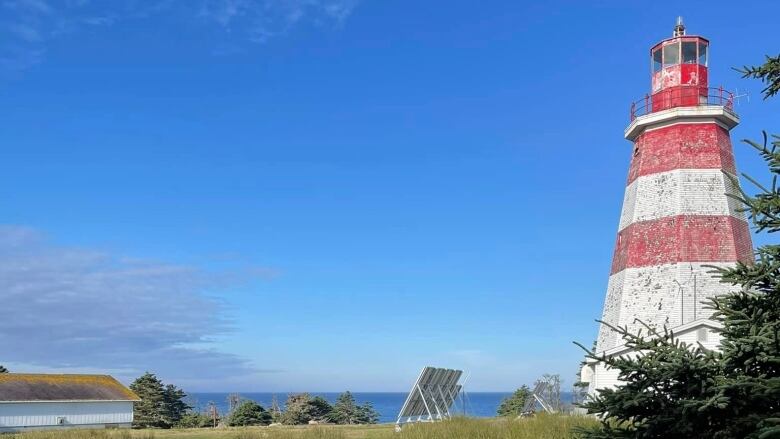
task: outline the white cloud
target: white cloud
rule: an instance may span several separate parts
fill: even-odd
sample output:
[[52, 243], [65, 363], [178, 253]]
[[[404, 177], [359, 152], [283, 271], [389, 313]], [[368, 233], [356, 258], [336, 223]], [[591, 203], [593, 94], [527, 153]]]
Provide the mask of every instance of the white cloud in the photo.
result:
[[213, 339], [231, 332], [231, 322], [226, 316], [224, 303], [205, 294], [207, 290], [222, 287], [226, 278], [236, 281], [236, 276], [213, 275], [192, 267], [117, 257], [100, 251], [53, 245], [33, 229], [4, 225], [0, 229], [0, 363], [28, 365], [31, 369], [79, 369], [121, 371], [127, 379], [149, 369], [180, 382], [197, 383], [220, 377], [250, 377], [262, 372], [240, 357], [215, 350]]
[[[40, 61], [49, 42], [61, 35], [88, 27], [109, 27], [122, 21], [167, 18], [197, 22], [206, 29], [210, 27], [218, 29], [224, 34], [226, 41], [220, 42], [222, 48], [243, 43], [264, 43], [273, 38], [287, 34], [295, 27], [308, 23], [323, 27], [339, 27], [353, 11], [359, 0], [157, 0], [153, 1], [123, 0], [100, 2], [85, 0], [0, 0], [0, 64], [0, 68], [8, 70], [23, 70]], [[203, 53], [226, 53], [224, 49], [209, 47]]]

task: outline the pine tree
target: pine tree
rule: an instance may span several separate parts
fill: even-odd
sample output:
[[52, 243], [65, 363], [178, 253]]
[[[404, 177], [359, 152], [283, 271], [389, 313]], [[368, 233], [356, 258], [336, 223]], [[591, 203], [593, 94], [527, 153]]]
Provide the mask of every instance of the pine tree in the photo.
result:
[[743, 75], [744, 78], [753, 78], [758, 79], [767, 84], [766, 88], [762, 91], [764, 94], [764, 99], [766, 99], [780, 93], [780, 55], [773, 57], [767, 55], [765, 63], [759, 66], [746, 66], [742, 69], [738, 69]]
[[345, 424], [349, 425], [356, 424], [372, 424], [378, 422], [379, 415], [373, 408], [371, 404], [367, 402], [363, 404], [357, 404], [354, 397], [351, 392], [347, 391], [339, 395], [328, 418], [332, 422], [338, 424]]
[[295, 394], [289, 395], [285, 406], [285, 410], [281, 417], [281, 423], [289, 425], [297, 425], [306, 424], [311, 421], [320, 422], [325, 421], [332, 410], [332, 406], [322, 397], [312, 397], [307, 393]]
[[134, 381], [129, 387], [142, 400], [134, 404], [134, 418], [133, 425], [140, 428], [171, 428], [178, 424], [191, 407], [184, 402], [187, 393], [171, 384], [166, 385], [153, 374], [147, 372]]
[[262, 407], [262, 406], [251, 400], [244, 400], [238, 404], [228, 419], [228, 425], [233, 426], [244, 426], [269, 425], [272, 420], [271, 414]]
[[332, 405], [326, 400], [320, 396], [316, 396], [311, 398], [308, 404], [308, 413], [312, 421], [321, 422], [327, 421], [328, 417], [333, 409]]
[[170, 424], [167, 421], [165, 405], [165, 389], [162, 382], [153, 374], [147, 372], [137, 379], [128, 387], [140, 398], [139, 402], [134, 403], [134, 415], [133, 426], [141, 428], [169, 428]]
[[285, 409], [281, 417], [281, 422], [286, 425], [295, 425], [306, 424], [311, 418], [308, 412], [308, 405], [310, 398], [309, 394], [304, 393], [302, 394], [296, 394], [288, 395], [285, 405]]
[[333, 407], [333, 409], [329, 417], [332, 422], [338, 424], [358, 424], [358, 407], [351, 392], [347, 391], [339, 395]]
[[497, 416], [519, 416], [521, 413], [526, 403], [531, 396], [531, 391], [529, 387], [524, 385], [519, 388], [511, 395], [503, 399], [497, 410]]
[[375, 424], [379, 422], [380, 415], [374, 408], [371, 402], [367, 401], [357, 406], [359, 414], [358, 416], [360, 424]]
[[[756, 263], [751, 265], [739, 264], [733, 269], [720, 271], [724, 281], [742, 288], [738, 293], [716, 298], [713, 305], [719, 318], [724, 324], [723, 355], [720, 363], [726, 378], [720, 385], [718, 395], [712, 402], [719, 407], [724, 406], [734, 415], [734, 431], [747, 437], [748, 432], [762, 439], [771, 438], [780, 438], [780, 245], [771, 244], [758, 248]], [[746, 141], [758, 151], [774, 175], [771, 185], [767, 188], [755, 182], [762, 192], [752, 198], [743, 192], [740, 198], [748, 206], [747, 212], [757, 232], [775, 233], [780, 231], [780, 189], [777, 185], [777, 177], [780, 173], [780, 136], [774, 136], [770, 142], [765, 132], [763, 144]], [[780, 64], [776, 62], [774, 81], [780, 87]], [[769, 87], [765, 93], [772, 95], [778, 91]]]
[[165, 386], [163, 396], [165, 421], [169, 426], [173, 426], [179, 423], [183, 417], [192, 407], [185, 403], [184, 400], [187, 396], [184, 391], [171, 384]]
[[[619, 438], [712, 439], [763, 439], [780, 438], [780, 245], [770, 244], [758, 248], [754, 264], [738, 264], [732, 269], [715, 269], [723, 281], [739, 287], [739, 291], [712, 299], [709, 304], [714, 311], [713, 319], [723, 324], [721, 352], [709, 351], [700, 346], [690, 346], [682, 343], [668, 330], [659, 331], [646, 326], [646, 334], [631, 334], [624, 328], [614, 328], [636, 354], [610, 358], [588, 351], [588, 357], [604, 362], [609, 367], [619, 369], [619, 379], [626, 383], [617, 388], [599, 391], [598, 396], [584, 405], [590, 413], [601, 414], [603, 422], [599, 428], [578, 431], [579, 437], [591, 439]], [[774, 135], [771, 142], [764, 133], [764, 144], [744, 141], [756, 149], [767, 164], [773, 177], [771, 185], [767, 188], [746, 176], [762, 191], [752, 198], [743, 192], [738, 198], [745, 206], [745, 210], [757, 232], [774, 233], [780, 231], [780, 190], [776, 183], [780, 170], [780, 137]], [[769, 83], [764, 92], [767, 98], [780, 91], [780, 61], [770, 58], [765, 66], [746, 69], [745, 75], [760, 78]]]

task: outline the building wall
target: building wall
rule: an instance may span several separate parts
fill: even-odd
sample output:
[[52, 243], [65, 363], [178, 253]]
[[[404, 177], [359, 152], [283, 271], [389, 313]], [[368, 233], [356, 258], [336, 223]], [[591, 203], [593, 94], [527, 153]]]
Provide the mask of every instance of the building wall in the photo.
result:
[[[581, 380], [589, 384], [588, 393], [592, 395], [599, 389], [614, 388], [624, 383], [618, 379], [619, 370], [607, 368], [604, 363], [599, 362], [585, 365], [581, 373]], [[678, 340], [686, 344], [692, 349], [700, 346], [708, 350], [719, 350], [722, 337], [719, 330], [715, 330], [709, 327], [703, 326], [697, 326], [675, 335]], [[637, 352], [630, 352], [618, 354], [636, 358]]]
[[[55, 428], [109, 426], [130, 426], [133, 419], [133, 403], [128, 401], [120, 401], [118, 402], [38, 402], [16, 403], [0, 403], [0, 431], [9, 431], [47, 427]], [[59, 425], [58, 418], [64, 418], [64, 424]]]
[[[636, 139], [619, 225], [602, 318], [608, 325], [624, 327], [635, 333], [647, 325], [660, 329], [664, 327], [673, 328], [711, 315], [702, 302], [712, 297], [728, 293], [736, 288], [721, 283], [709, 266], [732, 267], [737, 261], [748, 262], [753, 260], [752, 246], [748, 224], [739, 202], [730, 197], [740, 193], [735, 178], [736, 171], [728, 131], [713, 121], [705, 123], [682, 123], [648, 129]], [[597, 342], [597, 351], [608, 351], [622, 344], [620, 337], [606, 325], [601, 325]]]
[[[708, 299], [731, 292], [738, 288], [722, 282], [711, 273], [711, 266], [726, 268], [733, 267], [734, 263], [676, 263], [645, 267], [628, 268], [610, 276], [604, 308], [603, 320], [615, 326], [627, 327], [631, 332], [636, 333], [641, 329], [646, 334], [648, 333], [640, 321], [661, 330], [664, 326], [674, 328], [704, 318], [709, 318], [713, 312], [705, 306]], [[623, 341], [618, 334], [605, 325], [601, 325], [598, 340], [599, 351], [607, 350], [622, 345]]]

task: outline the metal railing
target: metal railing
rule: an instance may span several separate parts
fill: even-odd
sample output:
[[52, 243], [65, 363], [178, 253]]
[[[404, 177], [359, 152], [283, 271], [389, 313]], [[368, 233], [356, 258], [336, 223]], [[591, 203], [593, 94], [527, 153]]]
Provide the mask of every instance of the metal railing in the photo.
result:
[[648, 94], [642, 99], [631, 103], [630, 116], [631, 122], [638, 117], [655, 112], [678, 107], [707, 106], [722, 106], [733, 113], [734, 94], [724, 89], [723, 87], [713, 88], [698, 86], [678, 86], [656, 92], [652, 95]]

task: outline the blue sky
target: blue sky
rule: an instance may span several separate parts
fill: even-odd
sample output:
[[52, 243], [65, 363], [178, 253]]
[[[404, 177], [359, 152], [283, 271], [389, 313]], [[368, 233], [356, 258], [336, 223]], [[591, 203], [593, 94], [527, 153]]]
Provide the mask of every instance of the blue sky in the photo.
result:
[[762, 102], [759, 82], [743, 80], [730, 68], [760, 61], [780, 47], [775, 19], [780, 9], [775, 3], [677, 2], [476, 2], [343, 0], [165, 0], [155, 1], [7, 0], [0, 4], [0, 233], [0, 361], [19, 371], [107, 371], [127, 380], [148, 369], [192, 391], [405, 391], [424, 364], [470, 370], [470, 390], [509, 390], [552, 371], [571, 383], [582, 355], [570, 341], [590, 342], [596, 336], [628, 167], [630, 145], [622, 137], [631, 101], [649, 91], [649, 47], [670, 34], [676, 15], [684, 15], [689, 31], [712, 39], [710, 82], [751, 94], [736, 107], [743, 121], [732, 134], [740, 170], [762, 177], [761, 162], [737, 139], [760, 136], [761, 129], [777, 130], [778, 100]]

